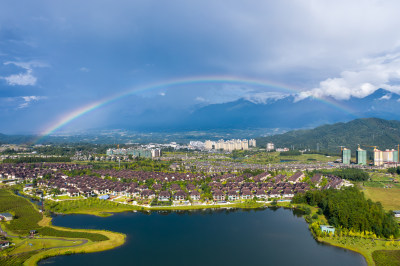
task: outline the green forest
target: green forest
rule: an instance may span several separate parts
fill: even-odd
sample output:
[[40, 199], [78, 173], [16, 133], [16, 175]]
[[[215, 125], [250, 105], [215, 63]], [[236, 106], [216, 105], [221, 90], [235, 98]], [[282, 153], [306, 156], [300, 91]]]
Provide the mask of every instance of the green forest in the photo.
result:
[[293, 203], [305, 203], [312, 206], [316, 206], [320, 208], [327, 219], [330, 225], [341, 228], [358, 232], [373, 232], [379, 237], [384, 237], [388, 238], [392, 236], [397, 237], [399, 236], [399, 226], [391, 212], [385, 212], [381, 204], [373, 202], [369, 199], [365, 199], [364, 194], [354, 187], [350, 187], [340, 190], [334, 190], [332, 189], [320, 191], [321, 190], [308, 191], [304, 194], [297, 194], [293, 199]]

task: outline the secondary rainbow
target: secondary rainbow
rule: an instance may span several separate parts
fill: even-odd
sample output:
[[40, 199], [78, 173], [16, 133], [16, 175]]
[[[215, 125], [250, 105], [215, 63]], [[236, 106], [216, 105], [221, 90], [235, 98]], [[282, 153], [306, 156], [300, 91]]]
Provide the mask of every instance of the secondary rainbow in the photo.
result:
[[[279, 89], [277, 90], [293, 93], [297, 93], [301, 91], [299, 89], [295, 89], [287, 85], [270, 81], [244, 78], [227, 76], [208, 76], [204, 77], [193, 77], [170, 80], [160, 82], [137, 87], [118, 94], [113, 95], [91, 103], [68, 113], [43, 131], [41, 135], [35, 142], [36, 143], [43, 139], [45, 137], [53, 133], [69, 123], [88, 113], [127, 96], [142, 92], [182, 85], [215, 83], [224, 84], [240, 84], [261, 87]], [[354, 117], [354, 111], [349, 108], [334, 101], [320, 98], [316, 98], [317, 100], [329, 105], [346, 113], [352, 114]]]

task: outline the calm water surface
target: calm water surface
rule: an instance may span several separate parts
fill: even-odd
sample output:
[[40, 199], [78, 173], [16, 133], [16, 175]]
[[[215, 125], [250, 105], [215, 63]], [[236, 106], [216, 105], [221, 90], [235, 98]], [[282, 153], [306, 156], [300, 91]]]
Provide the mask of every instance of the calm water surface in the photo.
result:
[[43, 261], [38, 265], [50, 264], [55, 265], [191, 265], [313, 265], [366, 265], [365, 261], [361, 255], [342, 249], [317, 243], [313, 238], [304, 219], [297, 215], [291, 210], [280, 209], [274, 210], [266, 209], [264, 210], [213, 210], [182, 212], [120, 213], [106, 218], [84, 215], [76, 215], [56, 216], [53, 220], [54, 225], [77, 228], [103, 229], [125, 233], [127, 237], [127, 243], [121, 247], [103, 252], [54, 257]]

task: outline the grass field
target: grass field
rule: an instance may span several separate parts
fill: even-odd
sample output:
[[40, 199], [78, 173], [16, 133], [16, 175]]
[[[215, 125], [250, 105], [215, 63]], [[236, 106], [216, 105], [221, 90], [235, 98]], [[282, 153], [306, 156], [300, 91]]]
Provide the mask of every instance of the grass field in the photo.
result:
[[400, 263], [400, 250], [377, 250], [372, 253], [372, 255], [373, 259], [377, 266], [378, 265], [399, 265]]
[[377, 201], [381, 202], [383, 207], [387, 210], [400, 210], [400, 188], [389, 188], [369, 187], [365, 187], [363, 191], [366, 197], [371, 199], [373, 201]]
[[47, 249], [47, 248], [67, 246], [78, 245], [82, 243], [83, 242], [82, 240], [68, 241], [56, 239], [13, 239], [12, 242], [15, 243], [15, 247], [8, 254], [12, 255], [20, 253], [33, 251], [43, 249]]
[[256, 163], [260, 164], [264, 163], [268, 164], [269, 163], [282, 163], [281, 160], [285, 161], [289, 161], [287, 162], [282, 162], [287, 164], [294, 163], [301, 163], [308, 164], [306, 163], [325, 162], [331, 162], [338, 158], [334, 156], [332, 157], [328, 157], [324, 155], [318, 154], [306, 154], [294, 156], [280, 156], [278, 152], [274, 152], [268, 153], [264, 152], [260, 152], [250, 156], [249, 157], [242, 160], [245, 163]]
[[283, 160], [293, 160], [297, 161], [294, 163], [304, 163], [323, 162], [331, 162], [337, 159], [339, 157], [334, 156], [328, 157], [324, 155], [318, 154], [302, 154], [304, 155], [292, 156], [280, 156], [280, 159]]
[[0, 265], [4, 266], [8, 266], [23, 265], [23, 264], [27, 259], [40, 252], [41, 251], [31, 251], [33, 252], [29, 252], [22, 254], [18, 255], [4, 256], [0, 256]]

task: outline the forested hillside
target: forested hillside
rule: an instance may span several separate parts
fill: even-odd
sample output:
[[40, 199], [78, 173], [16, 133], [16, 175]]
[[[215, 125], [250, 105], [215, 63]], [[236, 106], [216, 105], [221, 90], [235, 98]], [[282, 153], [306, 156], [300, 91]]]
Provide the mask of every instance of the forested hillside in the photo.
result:
[[363, 118], [344, 123], [338, 123], [330, 125], [325, 125], [309, 130], [295, 130], [282, 134], [259, 138], [257, 140], [257, 146], [262, 147], [266, 145], [266, 143], [271, 142], [275, 144], [275, 147], [285, 147], [299, 149], [307, 148], [313, 150], [319, 149], [319, 152], [340, 153], [340, 146], [345, 146], [351, 149], [354, 155], [358, 144], [363, 148], [369, 150], [373, 148], [365, 146], [379, 146], [380, 149], [389, 149], [396, 148], [395, 146], [400, 143], [400, 121], [394, 120], [387, 120], [375, 118]]

